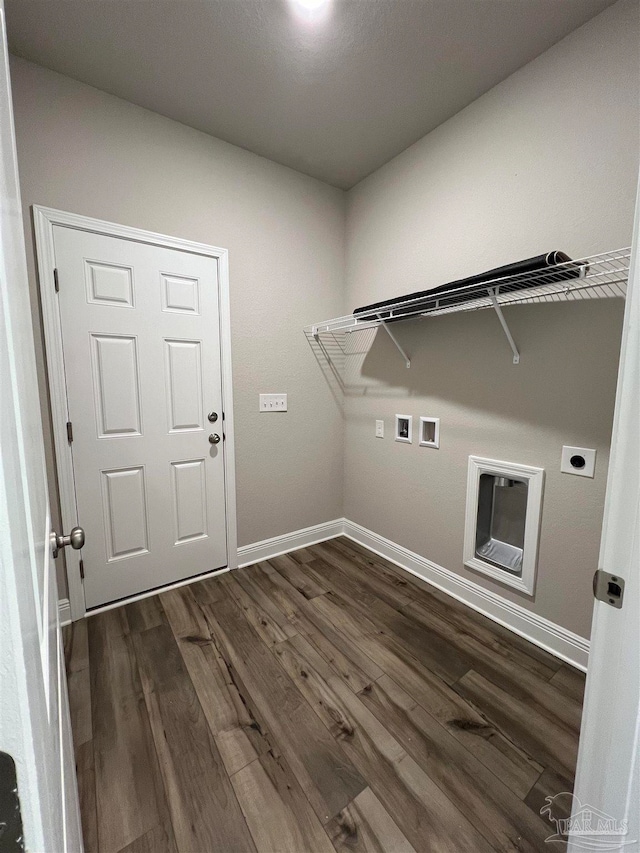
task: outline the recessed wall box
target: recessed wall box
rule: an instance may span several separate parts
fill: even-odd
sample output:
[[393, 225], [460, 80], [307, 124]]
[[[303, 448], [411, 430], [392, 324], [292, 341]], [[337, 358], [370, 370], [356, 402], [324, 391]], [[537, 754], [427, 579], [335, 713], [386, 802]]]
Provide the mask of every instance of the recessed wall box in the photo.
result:
[[530, 595], [534, 592], [544, 473], [545, 469], [471, 456], [469, 460], [464, 548], [465, 565]]
[[440, 418], [424, 417], [420, 416], [420, 426], [419, 445], [424, 447], [439, 448]]
[[404, 415], [396, 414], [395, 419], [396, 426], [395, 431], [395, 440], [401, 442], [412, 443], [412, 415]]

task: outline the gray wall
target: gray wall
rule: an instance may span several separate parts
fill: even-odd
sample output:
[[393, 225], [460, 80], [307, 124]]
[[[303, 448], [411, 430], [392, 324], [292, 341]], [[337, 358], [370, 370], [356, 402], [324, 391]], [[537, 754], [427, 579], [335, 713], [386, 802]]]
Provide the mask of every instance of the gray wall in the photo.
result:
[[[382, 332], [365, 343], [346, 406], [345, 514], [348, 518], [588, 638], [592, 611], [590, 579], [597, 564], [623, 307], [622, 299], [591, 303], [513, 307], [505, 311], [523, 356], [516, 367], [495, 316], [488, 312], [429, 319], [395, 328], [414, 361], [409, 371]], [[638, 4], [622, 0], [503, 82], [350, 191], [347, 197], [347, 280], [348, 308], [439, 284], [558, 247], [575, 257], [627, 246], [630, 242], [638, 169]], [[467, 457], [472, 454], [541, 466], [546, 472], [537, 591], [533, 600], [462, 566], [462, 550]], [[429, 415], [442, 418], [440, 451], [393, 442], [393, 415]], [[558, 473], [562, 444], [575, 444], [598, 449], [597, 470], [593, 480]], [[386, 439], [374, 438], [374, 419], [385, 418]]]
[[[315, 318], [341, 313], [344, 287], [344, 193], [322, 183], [60, 75], [15, 58], [11, 65], [20, 176], [28, 245], [32, 243], [29, 205], [38, 204], [216, 245], [229, 249], [230, 268], [239, 545], [246, 544], [342, 516], [342, 423], [340, 409], [323, 378], [301, 329]], [[258, 414], [258, 393], [287, 391], [290, 405], [288, 414]], [[30, 275], [36, 330], [40, 325], [33, 254], [29, 254]], [[47, 406], [41, 340], [37, 340], [43, 408]], [[50, 429], [45, 431], [51, 484], [55, 477]], [[51, 497], [58, 529], [57, 495], [53, 486]]]

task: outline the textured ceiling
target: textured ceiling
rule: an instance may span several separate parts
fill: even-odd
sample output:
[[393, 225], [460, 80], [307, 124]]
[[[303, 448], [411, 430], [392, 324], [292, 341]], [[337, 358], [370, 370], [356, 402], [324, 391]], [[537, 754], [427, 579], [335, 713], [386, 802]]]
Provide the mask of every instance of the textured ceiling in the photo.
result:
[[10, 48], [16, 54], [339, 187], [350, 187], [610, 4], [613, 0], [333, 0], [326, 18], [314, 22], [297, 17], [286, 0], [5, 0]]

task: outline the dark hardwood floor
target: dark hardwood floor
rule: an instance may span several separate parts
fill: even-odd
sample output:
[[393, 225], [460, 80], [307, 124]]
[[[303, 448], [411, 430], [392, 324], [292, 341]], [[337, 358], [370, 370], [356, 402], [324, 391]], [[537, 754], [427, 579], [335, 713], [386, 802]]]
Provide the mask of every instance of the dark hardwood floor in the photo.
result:
[[549, 851], [545, 840], [556, 828], [539, 814], [546, 797], [572, 790], [582, 699], [583, 676], [553, 657], [343, 537], [100, 614], [65, 628], [65, 649], [84, 836], [87, 851], [106, 853], [193, 853], [257, 851], [263, 853], [452, 851]]

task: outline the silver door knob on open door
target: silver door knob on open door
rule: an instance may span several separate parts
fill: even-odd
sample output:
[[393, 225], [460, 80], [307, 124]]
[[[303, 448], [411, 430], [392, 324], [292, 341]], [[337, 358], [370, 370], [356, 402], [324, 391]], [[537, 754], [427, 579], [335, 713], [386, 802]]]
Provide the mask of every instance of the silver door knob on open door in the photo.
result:
[[216, 433], [212, 434], [210, 434], [208, 439], [211, 444], [218, 444], [220, 441], [220, 435]]
[[69, 545], [75, 550], [81, 549], [85, 543], [85, 534], [82, 527], [76, 526], [71, 530], [69, 535], [58, 535], [55, 531], [51, 531], [50, 536], [50, 542], [53, 558], [57, 558], [59, 550]]

